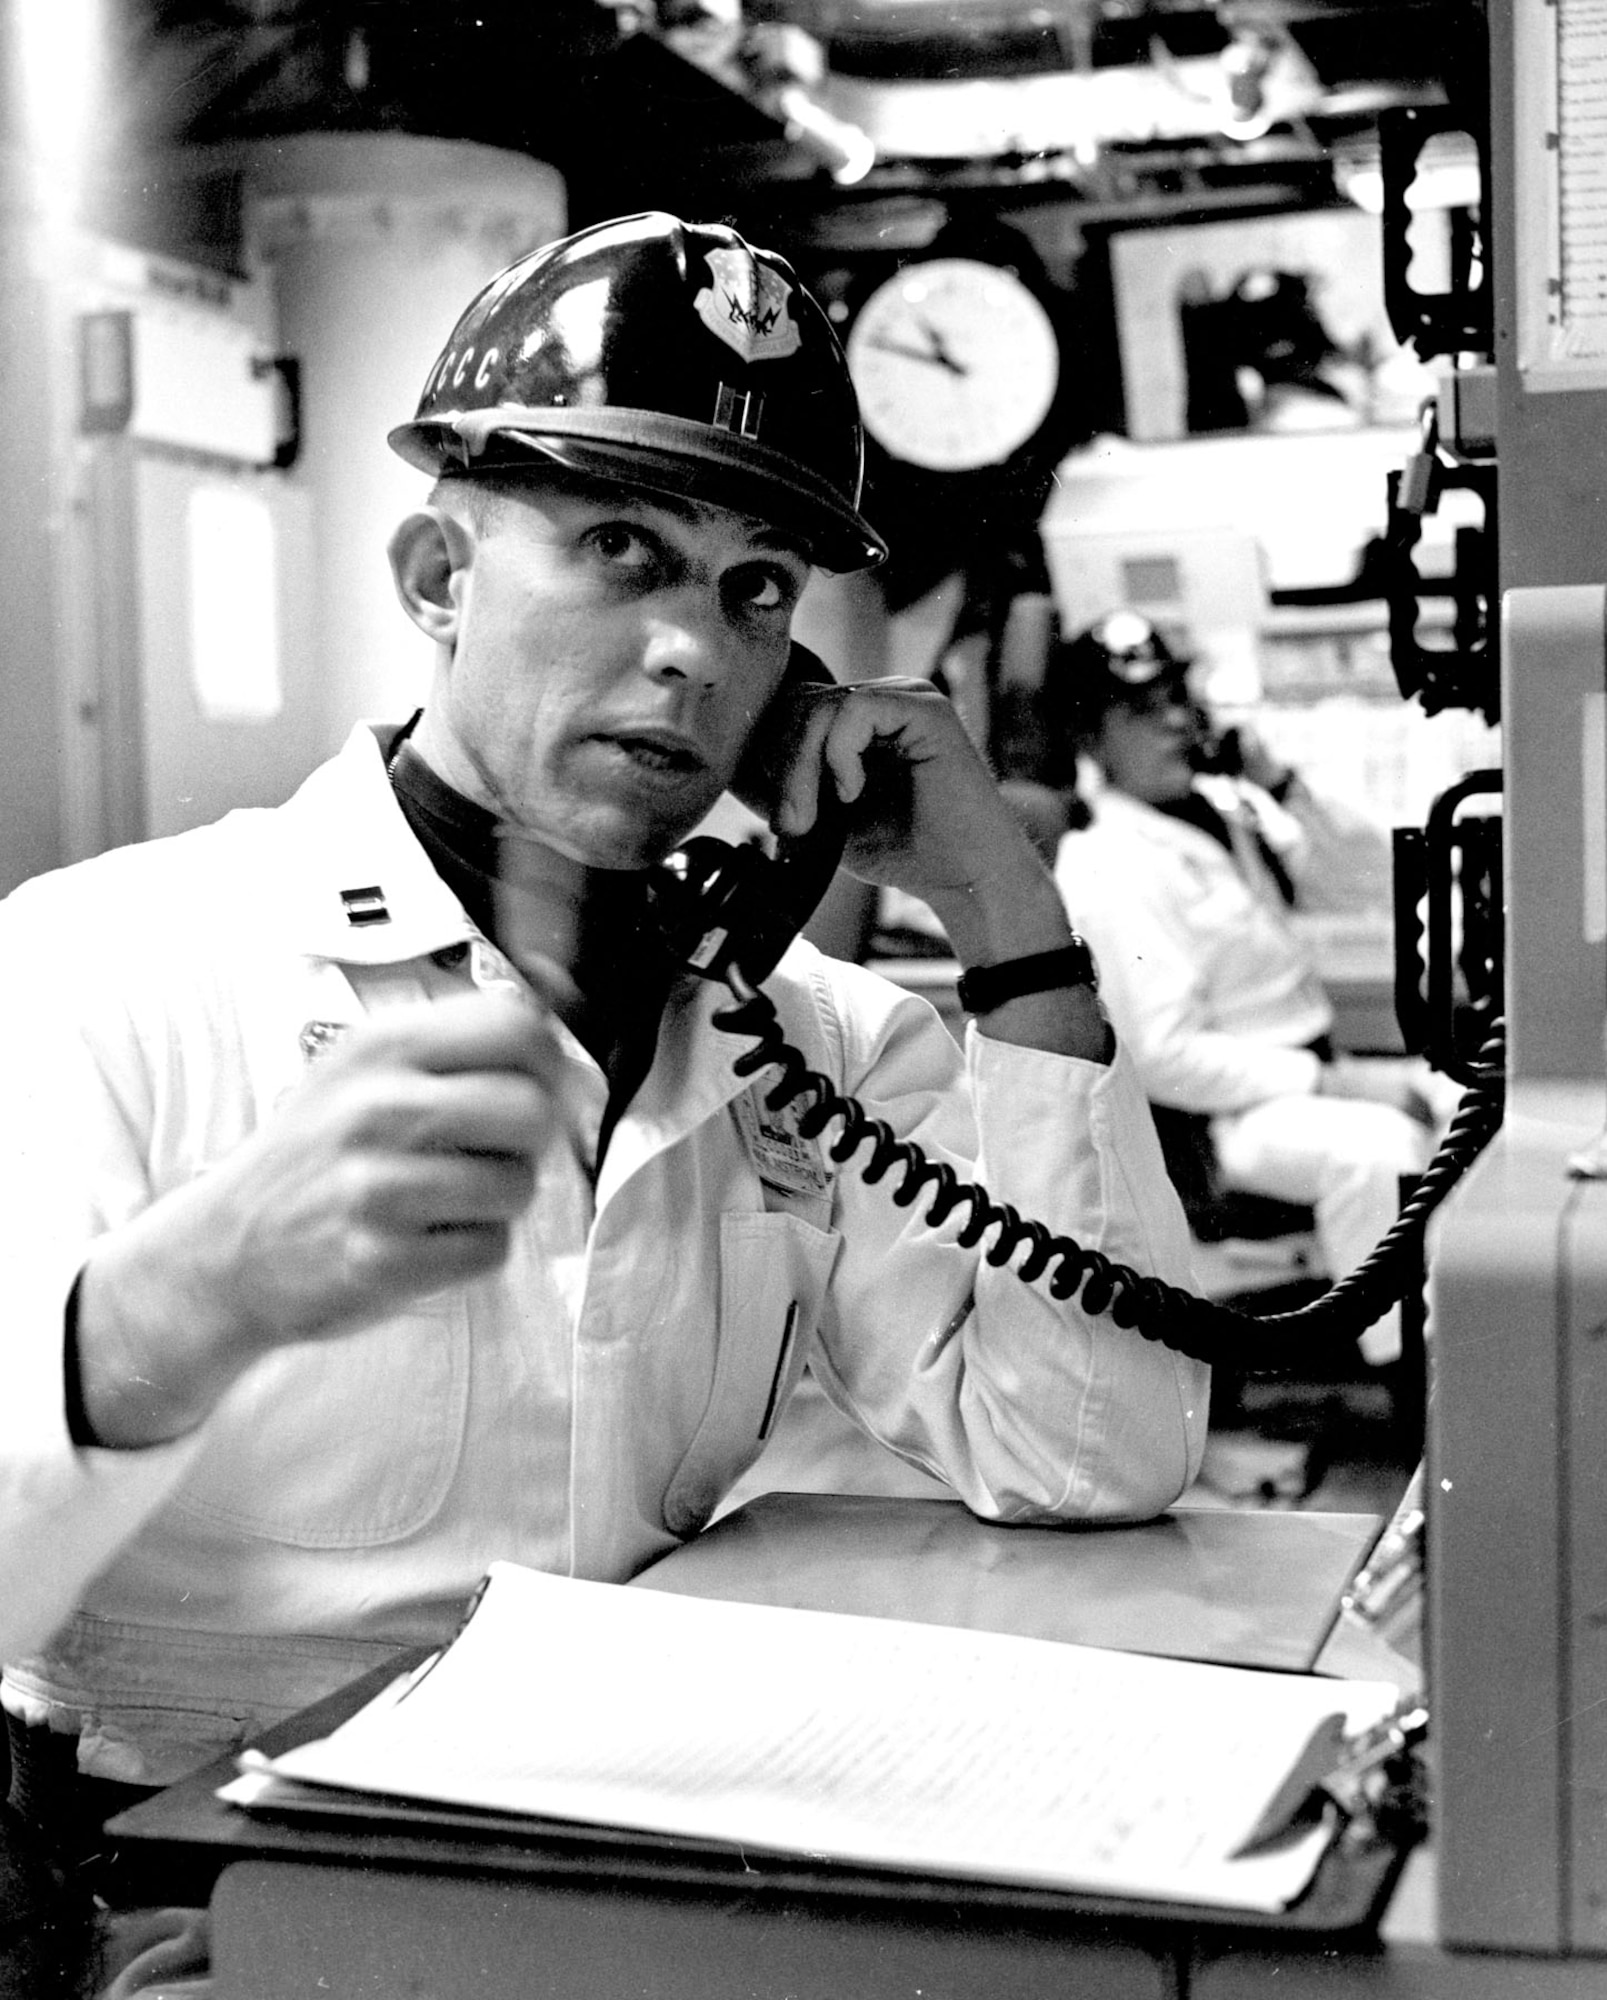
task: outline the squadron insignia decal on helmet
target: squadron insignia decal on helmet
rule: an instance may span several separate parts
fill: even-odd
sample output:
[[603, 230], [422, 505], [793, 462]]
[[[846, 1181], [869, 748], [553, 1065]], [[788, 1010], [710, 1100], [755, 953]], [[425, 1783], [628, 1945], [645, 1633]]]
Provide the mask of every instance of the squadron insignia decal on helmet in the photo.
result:
[[727, 247], [705, 252], [714, 283], [697, 293], [692, 303], [708, 329], [734, 349], [746, 363], [783, 358], [798, 351], [801, 335], [788, 310], [792, 288], [773, 270], [762, 265], [745, 248]]

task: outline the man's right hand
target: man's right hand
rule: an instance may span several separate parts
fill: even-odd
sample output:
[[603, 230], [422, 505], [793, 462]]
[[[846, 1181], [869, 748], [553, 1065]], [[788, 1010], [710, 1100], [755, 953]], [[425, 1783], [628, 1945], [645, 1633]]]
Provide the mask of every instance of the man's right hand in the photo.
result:
[[512, 1223], [532, 1199], [541, 1156], [565, 1137], [560, 1058], [549, 1020], [536, 1006], [505, 996], [469, 995], [369, 1019], [324, 1056], [270, 1120], [226, 1158], [95, 1244], [79, 1285], [77, 1341], [84, 1413], [97, 1440], [111, 1446], [139, 1446], [177, 1437], [198, 1425], [234, 1380], [263, 1355], [284, 1344], [335, 1337], [372, 1325], [426, 1294], [496, 1269], [507, 1255]]

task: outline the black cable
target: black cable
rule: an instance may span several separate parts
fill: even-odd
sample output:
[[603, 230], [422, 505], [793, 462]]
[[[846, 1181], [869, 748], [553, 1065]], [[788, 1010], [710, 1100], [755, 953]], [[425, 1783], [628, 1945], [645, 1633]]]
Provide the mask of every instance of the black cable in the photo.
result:
[[937, 1227], [963, 1206], [968, 1212], [957, 1237], [961, 1247], [976, 1248], [991, 1229], [995, 1238], [982, 1253], [997, 1268], [1028, 1246], [1016, 1272], [1026, 1282], [1046, 1278], [1051, 1296], [1066, 1301], [1081, 1291], [1082, 1307], [1192, 1358], [1257, 1376], [1306, 1372], [1324, 1349], [1350, 1345], [1404, 1295], [1422, 1269], [1422, 1245], [1428, 1217], [1497, 1130], [1505, 1107], [1501, 1023], [1497, 1023], [1440, 1146], [1390, 1229], [1366, 1259], [1319, 1298], [1295, 1310], [1262, 1315], [1208, 1301], [1107, 1258], [996, 1200], [875, 1118], [808, 1063], [784, 1038], [774, 1006], [734, 965], [722, 974], [738, 1005], [716, 1011], [712, 1023], [725, 1032], [749, 1036], [756, 1044], [733, 1065], [742, 1077], [776, 1066], [781, 1078], [766, 1094], [766, 1105], [776, 1110], [807, 1094], [814, 1100], [797, 1119], [800, 1135], [814, 1139], [835, 1119], [843, 1128], [826, 1149], [833, 1162], [843, 1165], [867, 1144], [872, 1151], [858, 1171], [870, 1185], [899, 1169], [890, 1197], [898, 1206], [911, 1206], [930, 1188], [924, 1220]]

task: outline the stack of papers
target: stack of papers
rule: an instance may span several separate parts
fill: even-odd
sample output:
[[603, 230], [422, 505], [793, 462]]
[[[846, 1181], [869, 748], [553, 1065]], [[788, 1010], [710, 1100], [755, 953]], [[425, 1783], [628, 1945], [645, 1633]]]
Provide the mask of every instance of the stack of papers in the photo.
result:
[[1302, 1794], [1344, 1733], [1368, 1730], [1396, 1706], [1394, 1686], [1252, 1671], [911, 1622], [641, 1592], [497, 1563], [453, 1644], [329, 1735], [271, 1759], [252, 1756], [222, 1796], [249, 1808], [316, 1809], [321, 1788], [703, 1840], [832, 1863], [1014, 1885], [1267, 1912], [1288, 1908], [1309, 1884], [1335, 1829], [1303, 1823], [1271, 1846], [1234, 1858], [1292, 1783]]

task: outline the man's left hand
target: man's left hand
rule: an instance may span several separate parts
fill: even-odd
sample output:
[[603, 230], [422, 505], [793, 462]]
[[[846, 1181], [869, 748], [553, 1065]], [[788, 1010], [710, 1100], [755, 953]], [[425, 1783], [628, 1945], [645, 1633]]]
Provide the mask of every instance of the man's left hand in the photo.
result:
[[926, 680], [903, 676], [800, 690], [803, 724], [776, 818], [777, 830], [800, 835], [814, 822], [822, 773], [845, 805], [850, 830], [843, 866], [865, 882], [893, 886], [932, 902], [945, 895], [971, 893], [988, 881], [1019, 870], [1028, 880], [1042, 873], [1036, 856], [950, 700]]
[[[929, 903], [963, 967], [989, 966], [1056, 950], [1071, 941], [1072, 930], [1056, 884], [948, 698], [922, 679], [893, 678], [801, 690], [799, 748], [784, 785], [775, 823], [780, 832], [802, 836], [814, 822], [822, 780], [834, 786], [848, 813], [849, 835], [842, 865], [865, 882], [896, 887]], [[1112, 1040], [1094, 991], [1087, 986], [1034, 992], [1000, 1004], [985, 1017], [988, 1036], [1100, 1062], [1110, 1060]]]

